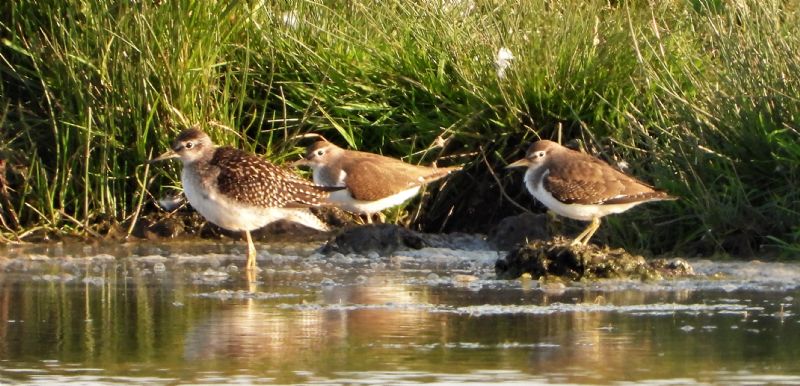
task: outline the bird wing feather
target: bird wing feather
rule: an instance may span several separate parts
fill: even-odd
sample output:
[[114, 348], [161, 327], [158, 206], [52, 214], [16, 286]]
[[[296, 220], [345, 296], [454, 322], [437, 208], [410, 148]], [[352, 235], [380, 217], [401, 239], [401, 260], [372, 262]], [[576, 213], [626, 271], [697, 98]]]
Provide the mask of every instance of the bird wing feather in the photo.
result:
[[649, 185], [617, 170], [601, 160], [594, 158], [583, 153], [573, 152], [571, 162], [556, 163], [550, 167], [550, 172], [546, 177], [544, 183], [546, 188], [559, 201], [569, 204], [623, 204], [627, 203], [672, 198], [664, 192], [656, 190]]
[[322, 199], [326, 197], [330, 191], [342, 189], [318, 186], [300, 177], [288, 170], [275, 165], [265, 159], [238, 149], [228, 148], [218, 148], [210, 164], [218, 168], [217, 183], [219, 192], [238, 202], [261, 207], [298, 207], [314, 205], [319, 205]]
[[342, 165], [342, 170], [346, 173], [345, 184], [353, 197], [358, 200], [373, 201], [385, 198], [411, 188], [435, 181], [460, 168], [435, 168], [409, 164], [396, 159], [368, 153], [353, 152]]

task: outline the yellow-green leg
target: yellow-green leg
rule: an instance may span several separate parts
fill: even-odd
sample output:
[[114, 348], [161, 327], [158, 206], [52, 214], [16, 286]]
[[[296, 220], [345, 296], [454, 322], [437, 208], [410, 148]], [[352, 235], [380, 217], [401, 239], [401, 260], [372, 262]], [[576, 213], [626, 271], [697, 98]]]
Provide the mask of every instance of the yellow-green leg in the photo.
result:
[[578, 235], [573, 241], [571, 245], [575, 246], [578, 245], [585, 246], [593, 235], [596, 232], [600, 225], [600, 218], [595, 217], [583, 232]]
[[256, 251], [251, 235], [249, 231], [245, 231], [246, 238], [248, 246], [247, 258], [246, 265], [247, 270], [256, 270]]

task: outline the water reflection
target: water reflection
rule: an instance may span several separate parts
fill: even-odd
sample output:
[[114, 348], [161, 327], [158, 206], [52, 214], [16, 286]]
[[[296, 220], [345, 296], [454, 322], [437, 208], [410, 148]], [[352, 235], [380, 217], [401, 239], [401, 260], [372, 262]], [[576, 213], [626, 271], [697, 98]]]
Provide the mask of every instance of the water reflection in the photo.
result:
[[[800, 325], [797, 287], [786, 282], [797, 278], [798, 267], [781, 266], [781, 275], [764, 275], [748, 263], [739, 265], [747, 280], [649, 283], [610, 282], [572, 286], [554, 292], [536, 284], [488, 280], [480, 267], [473, 273], [478, 279], [466, 284], [453, 278], [454, 268], [438, 259], [435, 268], [412, 262], [393, 264], [389, 258], [378, 261], [355, 257], [336, 263], [311, 256], [311, 248], [291, 246], [264, 254], [270, 269], [261, 274], [255, 287], [229, 266], [240, 254], [216, 245], [210, 253], [190, 255], [173, 246], [152, 246], [128, 249], [124, 258], [91, 253], [55, 259], [40, 255], [5, 259], [0, 267], [0, 381], [173, 383], [177, 381], [230, 383], [379, 382], [501, 382], [600, 383], [662, 379], [673, 381], [747, 383], [762, 376], [779, 383], [799, 381]], [[780, 277], [778, 283], [759, 281], [761, 277]], [[453, 262], [460, 268], [474, 263]], [[740, 272], [733, 266], [723, 267], [731, 272]]]
[[[356, 363], [372, 359], [357, 351], [349, 352], [354, 347], [372, 347], [379, 349], [388, 342], [403, 342], [411, 337], [440, 336], [442, 323], [432, 321], [443, 317], [415, 309], [404, 309], [402, 305], [428, 302], [428, 291], [419, 291], [397, 282], [387, 283], [384, 278], [368, 280], [360, 286], [324, 287], [303, 297], [266, 302], [247, 300], [239, 304], [224, 305], [222, 311], [211, 314], [191, 327], [186, 334], [184, 357], [190, 361], [230, 360], [256, 364], [267, 363], [274, 367], [294, 366], [303, 369], [310, 369], [323, 364], [322, 370], [332, 371], [352, 360]], [[326, 309], [316, 307], [323, 304], [346, 305], [364, 305], [363, 309]], [[282, 304], [310, 306], [300, 310], [278, 306]], [[365, 305], [382, 305], [382, 309], [370, 309]], [[329, 353], [323, 361], [317, 356], [324, 352]]]

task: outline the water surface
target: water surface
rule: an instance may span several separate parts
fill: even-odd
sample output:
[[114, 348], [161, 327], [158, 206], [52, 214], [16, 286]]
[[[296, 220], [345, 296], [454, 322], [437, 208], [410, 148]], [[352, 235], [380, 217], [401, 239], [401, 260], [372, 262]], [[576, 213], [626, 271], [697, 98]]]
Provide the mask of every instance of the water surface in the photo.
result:
[[496, 281], [492, 270], [498, 251], [433, 249], [397, 253], [392, 256], [322, 256], [313, 251], [319, 244], [260, 244], [258, 283], [248, 283], [234, 266], [244, 264], [242, 243], [199, 242], [141, 243], [110, 245], [47, 245], [4, 248], [0, 263], [0, 383], [110, 383], [163, 384], [186, 383], [273, 383], [344, 384], [504, 382], [565, 384], [649, 383], [800, 384], [799, 265], [783, 263], [691, 261], [700, 277], [659, 282], [605, 281], [597, 283], [543, 284], [530, 280]]

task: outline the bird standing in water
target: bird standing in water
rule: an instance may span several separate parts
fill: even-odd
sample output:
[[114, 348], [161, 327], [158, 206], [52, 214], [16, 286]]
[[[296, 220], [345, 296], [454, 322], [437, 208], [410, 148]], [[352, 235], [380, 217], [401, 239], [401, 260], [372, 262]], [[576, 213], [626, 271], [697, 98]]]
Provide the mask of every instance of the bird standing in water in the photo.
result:
[[174, 141], [170, 150], [150, 161], [155, 162], [179, 157], [183, 165], [181, 177], [184, 192], [190, 204], [207, 220], [227, 230], [244, 232], [248, 246], [246, 269], [253, 271], [256, 267], [256, 252], [250, 232], [278, 220], [285, 220], [298, 223], [310, 228], [327, 231], [327, 226], [305, 207], [323, 204], [334, 189], [316, 185], [283, 168], [277, 166], [262, 158], [238, 149], [216, 146], [207, 134], [195, 127], [181, 132]]

